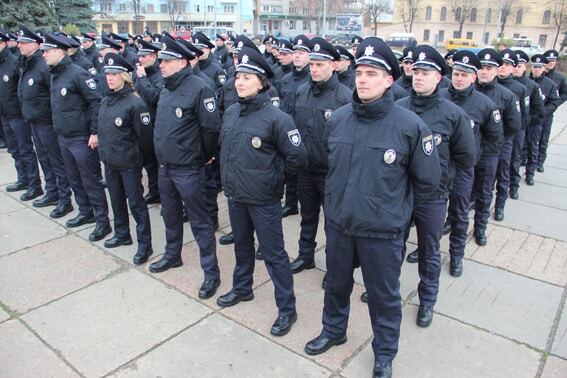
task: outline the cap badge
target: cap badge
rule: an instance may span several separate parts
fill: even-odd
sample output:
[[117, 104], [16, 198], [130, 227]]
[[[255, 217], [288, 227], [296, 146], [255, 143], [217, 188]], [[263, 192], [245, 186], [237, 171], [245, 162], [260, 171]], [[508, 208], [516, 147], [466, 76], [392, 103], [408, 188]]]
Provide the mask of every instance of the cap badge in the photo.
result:
[[486, 60], [490, 60], [491, 56], [488, 52], [486, 55], [485, 53], [484, 59]]
[[297, 43], [298, 45], [302, 45], [303, 42], [302, 39], [299, 39]]
[[359, 39], [357, 38], [355, 38], [354, 43], [357, 44], [359, 43]]
[[113, 59], [111, 58], [108, 59], [108, 64], [111, 65], [115, 64], [114, 63]]
[[550, 53], [550, 57], [553, 57], [551, 58], [555, 57], [555, 55], [552, 51], [552, 53]]
[[370, 56], [374, 54], [374, 50], [373, 46], [370, 46], [370, 45], [366, 47], [364, 53], [365, 56]]
[[385, 163], [387, 164], [391, 164], [395, 162], [396, 158], [396, 154], [395, 150], [391, 149], [386, 150], [383, 157]]
[[158, 43], [159, 42], [160, 42], [159, 38], [157, 36], [154, 40], [154, 42]]
[[259, 149], [261, 147], [262, 143], [261, 138], [260, 138], [256, 136], [252, 138], [251, 142], [252, 146], [256, 149]]
[[464, 56], [462, 60], [462, 61], [464, 64], [468, 64], [469, 62], [469, 58], [468, 56]]
[[64, 86], [60, 91], [61, 96], [66, 96], [67, 92], [67, 90]]
[[33, 86], [34, 82], [34, 79], [32, 78], [31, 77], [28, 81], [28, 86]]
[[242, 48], [243, 46], [243, 41], [239, 41], [237, 46], [238, 48]]
[[123, 122], [121, 118], [120, 117], [116, 117], [115, 120], [115, 125], [118, 127], [122, 126]]
[[408, 58], [412, 58], [413, 56], [413, 52], [412, 51], [408, 51], [407, 56]]
[[538, 58], [536, 58], [536, 62], [538, 63], [542, 61], [541, 60], [538, 56]]
[[182, 109], [178, 107], [177, 107], [175, 111], [175, 113], [177, 117], [177, 118], [181, 118], [183, 114]]
[[248, 55], [244, 54], [241, 60], [242, 65], [243, 64], [247, 64], [249, 60], [249, 59]]
[[422, 61], [425, 60], [426, 56], [426, 53], [425, 52], [421, 52], [418, 57], [418, 60]]
[[504, 58], [509, 59], [509, 53], [505, 53], [504, 56]]
[[316, 52], [320, 51], [320, 46], [319, 44], [315, 44], [314, 47], [314, 51]]
[[440, 134], [434, 134], [434, 139], [436, 147], [437, 146], [441, 144], [442, 140], [442, 135]]
[[9, 80], [9, 76], [8, 75], [4, 75], [3, 77], [3, 81], [6, 82], [10, 81]]
[[326, 109], [324, 113], [324, 116], [326, 120], [328, 120], [332, 114], [333, 112], [333, 110], [331, 109]]
[[199, 39], [195, 39], [194, 42], [196, 44], [200, 43], [199, 42]]

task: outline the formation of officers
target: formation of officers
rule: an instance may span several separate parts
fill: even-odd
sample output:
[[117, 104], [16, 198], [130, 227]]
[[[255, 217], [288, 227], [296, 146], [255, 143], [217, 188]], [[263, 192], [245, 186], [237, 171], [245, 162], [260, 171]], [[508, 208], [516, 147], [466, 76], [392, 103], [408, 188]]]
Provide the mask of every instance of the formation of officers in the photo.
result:
[[[419, 264], [419, 308], [416, 321], [421, 328], [430, 326], [438, 293], [441, 264], [439, 245], [442, 235], [450, 233], [450, 275], [457, 277], [463, 273], [463, 260], [470, 210], [474, 210], [474, 239], [479, 246], [487, 245], [486, 227], [495, 190], [494, 220], [503, 221], [506, 200], [519, 198], [520, 166], [525, 165], [525, 183], [533, 186], [536, 172], [543, 172], [554, 110], [567, 98], [567, 82], [555, 69], [559, 53], [553, 49], [530, 58], [520, 51], [484, 49], [477, 54], [467, 51], [450, 52], [444, 57], [426, 44], [404, 50], [400, 61], [381, 39], [354, 37], [351, 51], [318, 37], [297, 36], [293, 41], [265, 38], [263, 53], [245, 36], [211, 39], [197, 32], [189, 42], [167, 33], [138, 36], [104, 34], [99, 49], [94, 44], [96, 36], [85, 32], [80, 39], [60, 33], [39, 33], [22, 26], [17, 33], [0, 32], [0, 105], [3, 136], [17, 169], [17, 182], [6, 187], [6, 191], [25, 191], [20, 198], [36, 207], [55, 206], [49, 216], [57, 219], [75, 211], [70, 198], [73, 193], [79, 212], [65, 223], [68, 228], [95, 223], [90, 241], [102, 240], [112, 233], [105, 190], [107, 186], [114, 217], [114, 234], [103, 243], [108, 248], [134, 244], [130, 232], [128, 206], [136, 224], [137, 251], [133, 264], [144, 264], [153, 253], [148, 203], [160, 203], [167, 239], [162, 257], [148, 266], [152, 274], [182, 266], [183, 222], [188, 220], [198, 246], [204, 278], [198, 297], [212, 298], [220, 284], [215, 235], [218, 225], [217, 194], [223, 190], [228, 200], [232, 232], [220, 238], [222, 244], [233, 243], [236, 259], [231, 290], [216, 300], [223, 308], [253, 299], [253, 274], [256, 259], [264, 261], [274, 285], [278, 315], [270, 331], [275, 336], [287, 335], [297, 318], [293, 274], [315, 267], [314, 257], [320, 212], [324, 208], [327, 272], [322, 284], [325, 291], [321, 333], [305, 345], [305, 352], [314, 356], [346, 341], [354, 268], [361, 267], [367, 292], [361, 297], [368, 305], [374, 336], [374, 377], [390, 377], [398, 346], [401, 319], [400, 274], [410, 227], [416, 226], [418, 246], [406, 259]], [[282, 217], [300, 212], [299, 256], [291, 262], [284, 247]], [[148, 172], [147, 194], [142, 183], [142, 170]], [[46, 180], [42, 187], [39, 166]]]

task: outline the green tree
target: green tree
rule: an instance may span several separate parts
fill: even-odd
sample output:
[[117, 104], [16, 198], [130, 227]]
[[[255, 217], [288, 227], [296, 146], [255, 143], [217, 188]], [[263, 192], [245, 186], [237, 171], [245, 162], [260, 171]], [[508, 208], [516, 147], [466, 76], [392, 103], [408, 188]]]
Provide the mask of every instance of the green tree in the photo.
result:
[[57, 21], [54, 10], [48, 0], [0, 0], [0, 26], [10, 29], [15, 28], [20, 24], [24, 24], [33, 29], [39, 28], [50, 29], [54, 29], [57, 25]]
[[55, 0], [54, 3], [55, 7], [55, 11], [59, 20], [59, 24], [62, 25], [73, 24], [83, 31], [95, 29], [95, 23], [92, 18], [95, 13], [92, 8], [92, 0]]

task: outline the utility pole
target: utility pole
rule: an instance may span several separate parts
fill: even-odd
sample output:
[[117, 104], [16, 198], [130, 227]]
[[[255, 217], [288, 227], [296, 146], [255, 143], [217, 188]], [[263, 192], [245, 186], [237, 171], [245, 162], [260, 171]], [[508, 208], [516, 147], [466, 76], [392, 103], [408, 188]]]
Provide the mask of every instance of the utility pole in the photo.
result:
[[324, 39], [326, 32], [326, 19], [327, 5], [327, 0], [323, 0], [323, 17], [322, 34], [322, 35]]

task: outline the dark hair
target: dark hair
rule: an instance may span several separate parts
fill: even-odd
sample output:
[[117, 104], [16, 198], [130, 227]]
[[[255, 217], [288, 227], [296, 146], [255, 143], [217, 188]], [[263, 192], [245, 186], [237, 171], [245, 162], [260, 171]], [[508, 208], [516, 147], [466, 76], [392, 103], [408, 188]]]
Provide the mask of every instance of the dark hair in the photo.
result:
[[271, 86], [271, 85], [268, 79], [265, 75], [257, 75], [262, 85], [262, 88], [260, 92], [263, 92], [268, 90]]

